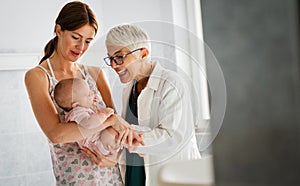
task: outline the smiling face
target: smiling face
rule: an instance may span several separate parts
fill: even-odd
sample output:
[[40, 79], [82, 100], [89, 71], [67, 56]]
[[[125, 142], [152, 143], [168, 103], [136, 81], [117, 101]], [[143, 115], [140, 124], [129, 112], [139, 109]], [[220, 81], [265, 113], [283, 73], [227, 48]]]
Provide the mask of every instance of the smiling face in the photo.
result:
[[[123, 60], [124, 60], [124, 63], [120, 65], [115, 64], [112, 60], [111, 65], [111, 66], [116, 72], [119, 76], [120, 80], [122, 83], [126, 83], [132, 81], [133, 79], [137, 79], [140, 69], [140, 61], [141, 57], [136, 57], [141, 55], [137, 55], [137, 56], [132, 53], [133, 54], [126, 55]], [[124, 47], [108, 46], [107, 47], [109, 57], [122, 56], [131, 52], [128, 48]]]
[[93, 39], [95, 35], [95, 29], [91, 26], [88, 24], [85, 25], [80, 28], [73, 31], [70, 31], [66, 30], [62, 31], [60, 25], [56, 24], [56, 33], [59, 39], [58, 40], [57, 52], [61, 54], [63, 58], [69, 61], [77, 61], [85, 52], [88, 48], [90, 43]]

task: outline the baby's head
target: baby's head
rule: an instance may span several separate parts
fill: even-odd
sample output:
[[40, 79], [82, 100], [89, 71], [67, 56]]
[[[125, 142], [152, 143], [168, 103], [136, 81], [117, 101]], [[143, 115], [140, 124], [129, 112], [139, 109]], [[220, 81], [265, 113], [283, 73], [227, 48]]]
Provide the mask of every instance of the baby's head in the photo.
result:
[[78, 106], [86, 107], [88, 108], [92, 107], [93, 102], [93, 98], [90, 91], [88, 84], [83, 79], [75, 78], [68, 78], [70, 79], [66, 79], [59, 81], [54, 90], [54, 97], [55, 101], [59, 107], [66, 111], [70, 111], [73, 107]]

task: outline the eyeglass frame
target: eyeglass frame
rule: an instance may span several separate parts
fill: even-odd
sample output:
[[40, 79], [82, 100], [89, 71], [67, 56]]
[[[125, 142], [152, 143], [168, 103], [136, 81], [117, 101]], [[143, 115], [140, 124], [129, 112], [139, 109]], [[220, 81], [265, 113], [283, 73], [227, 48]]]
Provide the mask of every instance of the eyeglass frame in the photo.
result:
[[[125, 57], [126, 57], [131, 54], [139, 50], [141, 50], [144, 48], [139, 48], [137, 49], [136, 49], [132, 51], [129, 51], [131, 52], [125, 54], [121, 56], [117, 56], [119, 55], [112, 57], [113, 56], [108, 56], [104, 58], [103, 59], [106, 64], [106, 65], [111, 66], [112, 66], [111, 63], [112, 59], [113, 61], [116, 65], [122, 65], [124, 62]], [[120, 63], [114, 58], [118, 58], [121, 59], [121, 63]], [[110, 61], [107, 61], [108, 60]]]

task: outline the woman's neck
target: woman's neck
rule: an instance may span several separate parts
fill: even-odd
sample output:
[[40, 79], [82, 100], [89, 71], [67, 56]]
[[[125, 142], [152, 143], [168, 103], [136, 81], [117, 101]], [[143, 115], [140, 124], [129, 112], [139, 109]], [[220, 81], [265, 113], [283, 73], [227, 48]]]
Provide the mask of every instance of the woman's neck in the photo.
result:
[[141, 62], [143, 63], [141, 67], [140, 71], [139, 75], [140, 74], [137, 79], [137, 89], [139, 93], [145, 88], [148, 82], [150, 74], [152, 73], [153, 69], [153, 63], [147, 62]]
[[146, 86], [149, 78], [149, 77], [145, 77], [147, 78], [144, 78], [136, 82], [137, 90], [139, 94]]
[[77, 67], [76, 62], [69, 61], [65, 60], [61, 55], [60, 57], [57, 53], [53, 53], [55, 54], [53, 55], [49, 58], [53, 71], [56, 72], [64, 74], [72, 74], [76, 72], [77, 71]]
[[68, 61], [63, 58], [64, 57], [59, 56], [54, 54], [49, 58], [51, 66], [55, 75], [56, 79], [59, 80], [69, 78], [80, 77], [81, 75], [82, 74], [78, 73], [78, 68], [76, 62]]

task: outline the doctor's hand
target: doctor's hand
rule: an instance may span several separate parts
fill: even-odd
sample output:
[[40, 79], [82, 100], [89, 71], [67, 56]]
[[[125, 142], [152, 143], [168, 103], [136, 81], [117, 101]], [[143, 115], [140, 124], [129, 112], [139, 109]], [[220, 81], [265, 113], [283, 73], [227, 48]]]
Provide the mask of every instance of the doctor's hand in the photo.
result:
[[[145, 145], [143, 141], [142, 142], [142, 143], [138, 141], [135, 139], [133, 139], [131, 144], [128, 144], [127, 149], [128, 147], [128, 151], [131, 153], [136, 151], [134, 150], [136, 150], [138, 146], [144, 146]], [[142, 139], [142, 134], [138, 134], [140, 138], [141, 137]], [[143, 157], [143, 154], [138, 154], [142, 157]]]
[[126, 144], [128, 144], [130, 147], [132, 144], [133, 140], [135, 140], [139, 142], [139, 143], [143, 143], [142, 137], [138, 135], [131, 127], [121, 116], [114, 114], [113, 115], [109, 117], [106, 121], [107, 122], [109, 122], [112, 127], [118, 132], [118, 136], [116, 140], [118, 144], [119, 142], [121, 147], [121, 148]]

